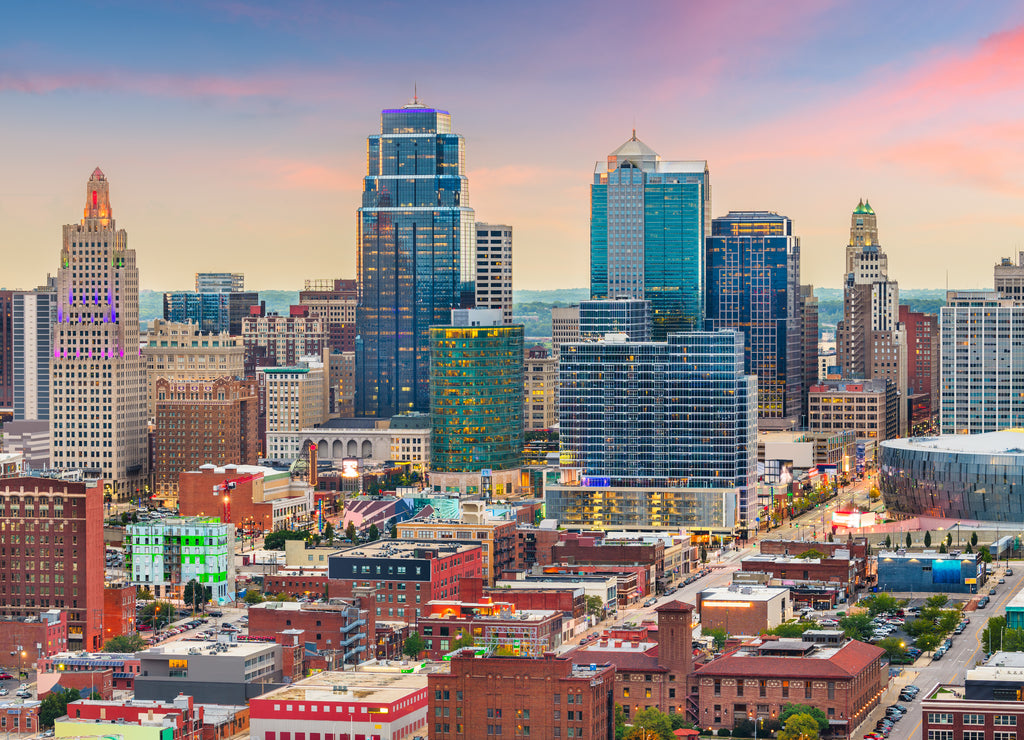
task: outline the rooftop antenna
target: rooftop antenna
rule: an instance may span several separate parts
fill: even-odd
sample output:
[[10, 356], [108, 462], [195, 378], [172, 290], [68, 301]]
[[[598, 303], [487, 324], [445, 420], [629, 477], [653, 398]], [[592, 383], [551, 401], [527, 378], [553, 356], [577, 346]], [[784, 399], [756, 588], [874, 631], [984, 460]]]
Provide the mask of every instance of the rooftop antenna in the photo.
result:
[[418, 104], [418, 87], [417, 83], [414, 82], [414, 104]]

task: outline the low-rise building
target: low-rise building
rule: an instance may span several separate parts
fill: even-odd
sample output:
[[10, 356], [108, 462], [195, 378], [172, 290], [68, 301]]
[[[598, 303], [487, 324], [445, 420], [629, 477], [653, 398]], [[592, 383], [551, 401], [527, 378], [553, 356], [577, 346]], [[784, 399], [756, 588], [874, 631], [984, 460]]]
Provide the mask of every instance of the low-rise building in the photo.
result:
[[174, 517], [160, 520], [128, 524], [125, 535], [126, 567], [132, 585], [149, 588], [157, 598], [180, 599], [183, 587], [192, 579], [210, 588], [212, 601], [221, 604], [234, 600], [235, 567], [234, 562], [235, 527], [221, 522], [220, 518], [206, 517]]
[[469, 647], [451, 658], [449, 672], [428, 675], [428, 724], [430, 740], [464, 740], [502, 736], [517, 737], [578, 737], [606, 740], [614, 739], [614, 723], [611, 717], [615, 671], [612, 665], [581, 664], [577, 661], [550, 656], [531, 658], [478, 655]]
[[880, 551], [877, 556], [878, 586], [881, 590], [903, 592], [979, 593], [986, 578], [984, 563], [974, 554], [940, 553], [934, 550], [906, 551], [901, 549], [896, 551]]
[[860, 584], [866, 583], [876, 576], [870, 543], [866, 537], [861, 536], [855, 537], [851, 535], [844, 540], [838, 538], [833, 542], [822, 542], [811, 540], [762, 539], [758, 541], [759, 551], [762, 555], [772, 555], [788, 557], [800, 556], [812, 550], [820, 552], [833, 559], [851, 559], [855, 564]]
[[328, 575], [331, 580], [347, 582], [355, 586], [377, 587], [377, 606], [375, 616], [387, 620], [400, 619], [413, 624], [425, 609], [428, 602], [437, 599], [459, 599], [459, 580], [465, 577], [483, 577], [482, 550], [478, 544], [467, 542], [424, 542], [401, 540], [382, 540], [352, 547], [336, 553], [329, 558]]
[[[552, 544], [548, 562], [555, 564], [601, 565], [638, 565], [653, 566], [658, 579], [664, 575], [664, 542], [657, 540], [646, 542], [617, 538], [609, 538], [600, 533], [593, 535], [574, 532], [562, 532], [557, 542]], [[542, 562], [544, 557], [538, 552], [538, 560]], [[651, 580], [652, 589], [655, 580]]]
[[1024, 701], [1020, 699], [1021, 674], [1024, 669], [1024, 654], [998, 651], [983, 664], [967, 669], [963, 686], [940, 683], [933, 691], [922, 699], [921, 737], [930, 740], [958, 740], [963, 737], [976, 740], [1014, 740], [1018, 727], [1024, 725]]
[[417, 623], [417, 629], [426, 644], [425, 657], [434, 660], [440, 660], [451, 651], [458, 639], [471, 640], [473, 644], [490, 649], [505, 649], [516, 655], [537, 657], [562, 645], [562, 632], [563, 612], [553, 610], [519, 610], [512, 603], [483, 599], [477, 602], [455, 601], [431, 601]]
[[362, 593], [349, 599], [333, 599], [324, 604], [273, 601], [253, 605], [248, 608], [248, 634], [253, 635], [273, 635], [288, 629], [301, 630], [301, 639], [308, 649], [311, 644], [319, 651], [342, 654], [341, 662], [358, 663], [373, 657], [373, 639], [375, 635], [375, 597], [372, 589], [356, 589]]
[[171, 701], [180, 694], [185, 692], [217, 703], [240, 704], [280, 685], [284, 678], [284, 646], [274, 642], [179, 641], [153, 646], [136, 654], [142, 670], [136, 675], [134, 689], [136, 699]]
[[778, 718], [786, 704], [799, 703], [818, 707], [826, 714], [834, 737], [849, 737], [879, 702], [888, 679], [880, 661], [885, 652], [878, 647], [844, 638], [834, 633], [825, 633], [820, 643], [797, 638], [755, 639], [695, 669], [698, 692], [698, 725], [709, 730], [730, 729], [740, 720]]
[[393, 740], [411, 740], [413, 736], [426, 734], [428, 699], [428, 675], [417, 666], [407, 671], [405, 667], [369, 664], [351, 671], [318, 673], [286, 687], [282, 687], [250, 701], [250, 737], [254, 740], [347, 740], [377, 738]]
[[27, 734], [39, 732], [39, 710], [42, 702], [31, 700], [19, 700], [12, 701], [0, 701], [0, 732], [20, 734]]
[[520, 571], [507, 575], [496, 582], [495, 589], [542, 591], [583, 588], [585, 597], [598, 597], [607, 610], [617, 610], [618, 578], [613, 574], [597, 575], [567, 574]]
[[54, 726], [55, 737], [107, 737], [121, 735], [127, 740], [201, 740], [204, 715], [203, 707], [194, 705], [192, 696], [180, 695], [170, 702], [130, 700], [126, 701], [101, 701], [89, 699], [78, 700], [67, 705], [67, 716], [57, 719]]
[[793, 602], [788, 588], [761, 586], [732, 586], [706, 589], [698, 594], [697, 605], [703, 629], [721, 629], [730, 635], [757, 636], [764, 630], [771, 629], [793, 617]]
[[692, 605], [677, 600], [673, 600], [656, 608], [657, 625], [646, 625], [638, 629], [613, 629], [605, 631], [598, 640], [568, 653], [567, 657], [576, 663], [609, 664], [615, 668], [614, 701], [622, 706], [627, 718], [633, 717], [639, 711], [651, 707], [670, 714], [686, 714], [690, 692], [689, 677], [692, 671]]
[[2, 661], [13, 668], [29, 671], [40, 658], [68, 650], [68, 632], [67, 613], [59, 609], [50, 609], [30, 617], [0, 617], [0, 655], [10, 655], [10, 662]]
[[[76, 687], [81, 684], [89, 686], [99, 687], [103, 685], [102, 674], [106, 671], [111, 671], [111, 688], [121, 690], [133, 690], [135, 677], [141, 672], [141, 663], [134, 653], [80, 652], [63, 652], [41, 658], [37, 664], [37, 679], [40, 693], [44, 693], [57, 684]], [[80, 674], [85, 677], [81, 683], [68, 684], [63, 679], [69, 674]]]
[[[307, 479], [291, 476], [288, 472], [262, 466], [229, 464], [222, 467], [206, 464], [198, 469], [182, 473], [179, 477], [178, 511], [184, 516], [219, 516], [223, 520], [226, 514], [237, 528], [247, 533], [288, 529], [296, 525], [308, 523], [313, 514], [313, 490]], [[224, 496], [228, 496], [228, 508], [224, 504]]]
[[127, 583], [106, 583], [104, 589], [104, 608], [103, 613], [104, 635], [104, 642], [118, 635], [128, 635], [136, 632], [136, 597], [138, 589], [134, 586]]
[[425, 519], [411, 520], [397, 525], [398, 539], [422, 541], [436, 540], [447, 541], [470, 541], [480, 545], [485, 579], [491, 586], [503, 571], [517, 567], [517, 525], [515, 521], [499, 520], [489, 520], [481, 506], [478, 510], [471, 505], [484, 502], [466, 502], [463, 506], [463, 515], [460, 521]]
[[842, 557], [837, 554], [835, 558], [812, 558], [790, 557], [778, 555], [755, 555], [743, 560], [741, 571], [768, 573], [772, 578], [780, 580], [784, 586], [787, 581], [817, 581], [835, 584], [842, 587], [847, 594], [852, 594], [859, 582], [859, 575], [855, 561], [849, 557]]

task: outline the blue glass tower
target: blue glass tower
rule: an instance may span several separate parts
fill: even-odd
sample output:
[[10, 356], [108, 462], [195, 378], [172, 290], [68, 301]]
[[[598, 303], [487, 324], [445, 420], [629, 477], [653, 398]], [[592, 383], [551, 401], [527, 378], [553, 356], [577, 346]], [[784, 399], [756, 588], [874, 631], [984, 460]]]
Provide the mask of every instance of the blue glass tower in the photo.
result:
[[800, 308], [800, 246], [789, 218], [768, 211], [731, 211], [728, 215], [712, 220], [712, 232], [707, 242], [707, 282], [706, 305], [707, 326], [708, 330], [735, 329], [744, 333], [746, 371], [758, 377], [759, 416], [763, 419], [788, 418], [797, 421], [802, 413], [803, 353]]
[[356, 415], [387, 417], [409, 410], [429, 412], [430, 326], [447, 324], [453, 308], [473, 306], [475, 285], [475, 217], [469, 205], [464, 139], [451, 131], [451, 114], [414, 103], [399, 109], [382, 110], [381, 133], [368, 136], [367, 172], [358, 217], [358, 273]]
[[607, 157], [606, 163], [597, 162], [591, 192], [591, 299], [627, 297], [650, 300], [651, 304], [653, 339], [663, 342], [671, 332], [703, 329], [704, 315], [704, 242], [710, 231], [710, 192], [708, 168], [705, 161], [683, 162], [662, 161], [660, 156], [637, 138], [634, 131], [633, 137]]

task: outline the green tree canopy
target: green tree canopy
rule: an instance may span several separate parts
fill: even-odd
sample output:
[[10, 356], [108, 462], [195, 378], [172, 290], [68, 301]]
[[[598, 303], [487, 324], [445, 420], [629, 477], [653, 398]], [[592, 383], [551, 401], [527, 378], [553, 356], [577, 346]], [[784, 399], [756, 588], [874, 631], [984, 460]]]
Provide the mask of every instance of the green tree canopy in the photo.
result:
[[144, 623], [148, 623], [152, 625], [154, 629], [161, 628], [174, 621], [176, 612], [175, 608], [171, 603], [163, 601], [151, 601], [144, 606], [140, 615], [140, 621]]
[[930, 531], [926, 531], [924, 535], [923, 543], [925, 547], [930, 547], [932, 543], [932, 539]]
[[885, 592], [880, 592], [864, 598], [859, 601], [857, 605], [867, 609], [870, 616], [873, 617], [886, 612], [894, 611], [908, 604], [905, 600], [898, 600], [890, 594]]
[[936, 649], [941, 641], [941, 637], [933, 632], [919, 635], [915, 641], [915, 644], [917, 648], [926, 653]]
[[264, 598], [260, 591], [256, 589], [247, 589], [243, 601], [247, 604], [257, 604], [263, 602]]
[[145, 641], [136, 633], [126, 635], [118, 635], [111, 638], [106, 641], [103, 646], [103, 651], [117, 653], [134, 653], [145, 649], [146, 645]]
[[286, 541], [295, 540], [305, 540], [309, 539], [309, 535], [306, 531], [292, 530], [276, 530], [267, 535], [264, 539], [263, 548], [266, 550], [280, 550], [284, 549]]
[[140, 587], [137, 591], [136, 597], [138, 601], [144, 601], [153, 600], [154, 596], [151, 590], [147, 587]]
[[892, 542], [891, 535], [887, 534], [884, 542], [887, 549], [890, 549], [892, 546]]
[[795, 704], [789, 703], [784, 705], [779, 720], [784, 723], [790, 717], [796, 714], [803, 714], [808, 715], [815, 719], [819, 727], [819, 731], [824, 732], [829, 729], [829, 721], [824, 711], [817, 707], [804, 704]]
[[870, 638], [874, 630], [870, 622], [870, 618], [865, 614], [849, 614], [839, 620], [839, 627], [848, 638], [865, 641]]
[[51, 692], [41, 703], [38, 712], [40, 728], [46, 729], [53, 728], [55, 719], [67, 715], [67, 705], [81, 698], [79, 690], [74, 688]]
[[802, 636], [804, 632], [810, 629], [814, 629], [814, 625], [806, 623], [794, 622], [780, 624], [773, 628], [762, 631], [763, 635], [773, 635], [781, 637], [797, 638]]
[[981, 561], [985, 563], [991, 563], [993, 559], [992, 555], [988, 546], [982, 546], [978, 548], [978, 556]]
[[712, 637], [715, 650], [720, 650], [725, 646], [728, 636], [725, 630], [720, 628], [714, 628], [712, 629], [702, 629], [702, 633], [705, 637]]
[[358, 533], [356, 528], [354, 522], [350, 521], [345, 530], [346, 538], [352, 543], [356, 543], [358, 537]]
[[912, 547], [913, 542], [912, 541], [912, 537], [910, 532], [908, 531], [906, 534], [905, 543], [906, 541], [906, 547], [908, 548]]
[[207, 601], [208, 597], [207, 592], [207, 588], [194, 579], [191, 579], [185, 586], [183, 592], [183, 601], [185, 605], [194, 611], [201, 610]]
[[787, 718], [783, 724], [783, 729], [777, 733], [778, 740], [816, 740], [819, 736], [819, 726], [814, 717], [806, 713], [796, 713]]
[[322, 539], [328, 543], [332, 542], [335, 536], [334, 528], [332, 523], [329, 520], [325, 525], [322, 535]]
[[823, 559], [827, 557], [826, 553], [816, 549], [812, 548], [804, 552], [795, 556], [797, 559]]
[[427, 648], [423, 639], [418, 633], [412, 633], [406, 639], [403, 646], [403, 653], [411, 658], [416, 658]]
[[370, 541], [377, 541], [380, 537], [380, 533], [379, 529], [376, 524], [371, 524], [368, 529], [367, 534], [367, 539]]
[[970, 539], [970, 543], [972, 547], [977, 547], [978, 543], [978, 537], [977, 532], [972, 532]]
[[1016, 652], [1024, 650], [1024, 630], [1016, 629], [1006, 629], [1006, 616], [997, 616], [989, 619], [987, 625], [983, 630], [980, 638], [982, 650], [995, 652], [1001, 650]]
[[631, 726], [626, 735], [627, 740], [674, 740], [670, 716], [653, 707], [648, 709], [640, 710], [632, 717]]
[[876, 643], [876, 646], [884, 650], [889, 658], [890, 662], [898, 662], [903, 659], [906, 654], [906, 646], [904, 641], [897, 637], [890, 636], [882, 639]]

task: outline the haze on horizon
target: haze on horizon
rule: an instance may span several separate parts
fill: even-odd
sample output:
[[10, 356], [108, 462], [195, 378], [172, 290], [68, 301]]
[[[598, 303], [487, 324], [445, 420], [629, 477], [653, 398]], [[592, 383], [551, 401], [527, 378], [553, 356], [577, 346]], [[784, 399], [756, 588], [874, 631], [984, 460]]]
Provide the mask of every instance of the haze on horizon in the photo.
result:
[[113, 214], [137, 253], [143, 289], [191, 288], [196, 270], [242, 270], [249, 288], [298, 290], [306, 277], [355, 277], [356, 214], [365, 170], [366, 135], [379, 130], [379, 110], [407, 103], [416, 83], [423, 102], [452, 112], [453, 128], [465, 136], [471, 202], [479, 220], [513, 225], [516, 289], [574, 288], [589, 285], [589, 190], [594, 164], [628, 138], [632, 130], [665, 159], [707, 159], [711, 174], [713, 216], [740, 209], [771, 209], [791, 217], [802, 242], [802, 283], [839, 287], [851, 212], [860, 197], [869, 198], [879, 217], [880, 239], [902, 288], [983, 286], [991, 286], [991, 264], [1024, 248], [1024, 123], [1024, 6], [1007, 0], [986, 3], [845, 1], [651, 2], [629, 7], [606, 1], [432, 4], [234, 1], [141, 4], [110, 0], [81, 3], [16, 4], [7, 9], [0, 35], [0, 146], [0, 252], [5, 262], [3, 288], [32, 288], [57, 269], [62, 225], [80, 219], [88, 174], [99, 165], [110, 179]]

